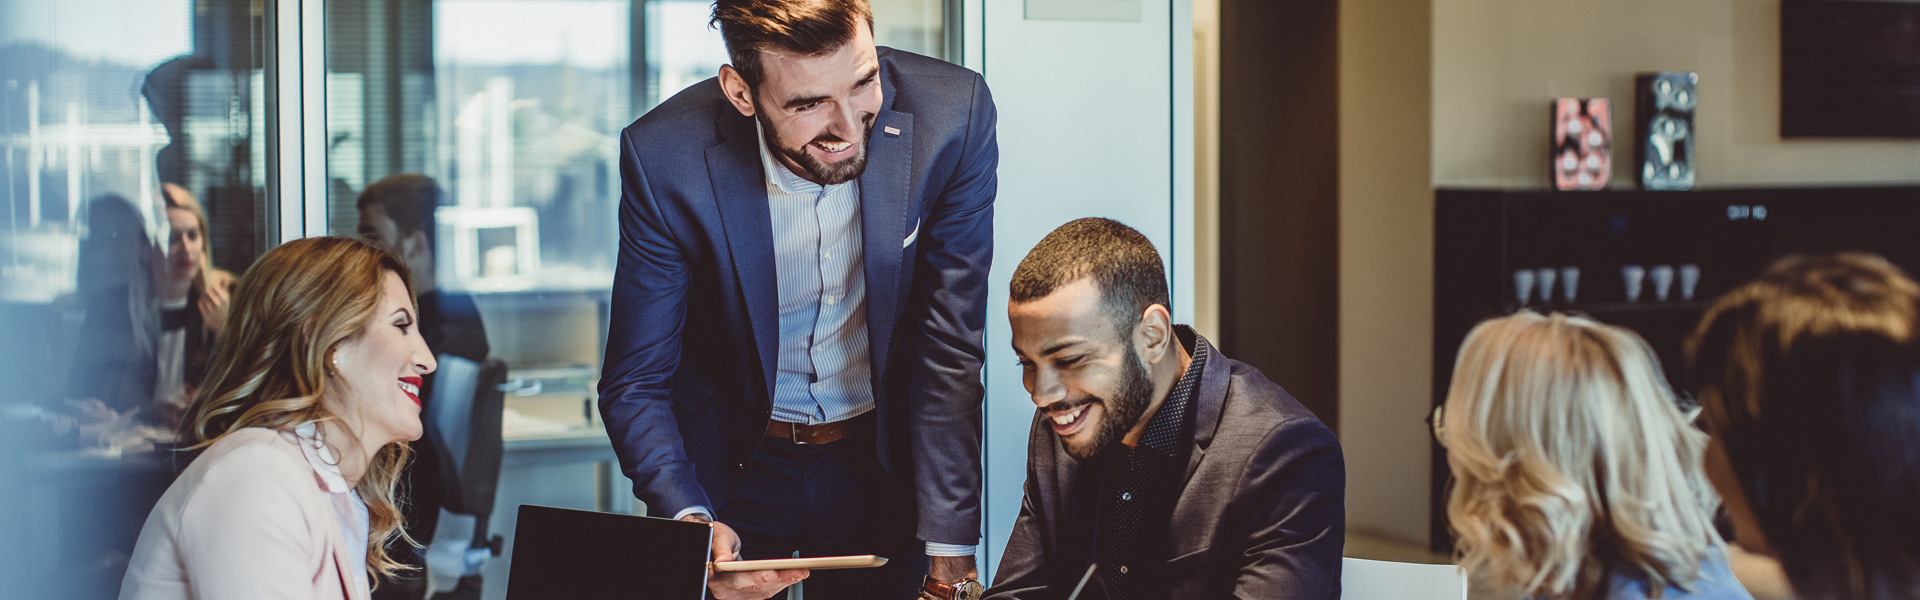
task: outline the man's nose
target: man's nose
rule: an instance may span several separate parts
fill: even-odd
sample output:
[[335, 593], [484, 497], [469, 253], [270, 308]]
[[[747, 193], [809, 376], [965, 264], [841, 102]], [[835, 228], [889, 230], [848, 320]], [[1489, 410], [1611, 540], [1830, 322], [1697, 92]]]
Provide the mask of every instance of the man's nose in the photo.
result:
[[1036, 406], [1045, 409], [1065, 399], [1066, 395], [1065, 387], [1058, 378], [1047, 373], [1043, 372], [1035, 375], [1034, 385], [1031, 390], [1032, 400]]
[[858, 142], [863, 138], [861, 131], [863, 119], [863, 114], [850, 103], [840, 103], [841, 110], [837, 111], [834, 122], [830, 125], [830, 132], [845, 141]]

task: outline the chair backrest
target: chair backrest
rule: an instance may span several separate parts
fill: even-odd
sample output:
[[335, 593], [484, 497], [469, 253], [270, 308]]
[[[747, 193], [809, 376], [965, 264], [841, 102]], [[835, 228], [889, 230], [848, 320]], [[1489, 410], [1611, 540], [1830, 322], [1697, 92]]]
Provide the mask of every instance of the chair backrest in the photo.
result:
[[1463, 600], [1467, 597], [1468, 583], [1466, 575], [1458, 567], [1448, 564], [1426, 564], [1393, 562], [1351, 558], [1344, 558], [1342, 569], [1342, 597], [1347, 600]]
[[449, 512], [483, 517], [491, 513], [503, 455], [502, 426], [505, 393], [499, 389], [506, 379], [507, 367], [501, 360], [489, 360], [484, 366], [453, 355], [440, 355], [426, 421], [441, 462], [441, 483], [444, 505]]

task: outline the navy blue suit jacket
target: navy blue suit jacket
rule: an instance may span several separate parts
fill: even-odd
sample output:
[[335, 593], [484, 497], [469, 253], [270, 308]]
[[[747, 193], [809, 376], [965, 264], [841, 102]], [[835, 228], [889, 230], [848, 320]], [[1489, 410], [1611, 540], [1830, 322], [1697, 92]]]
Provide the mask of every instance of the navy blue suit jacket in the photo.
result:
[[[667, 516], [697, 504], [719, 509], [734, 494], [767, 429], [777, 365], [778, 310], [772, 221], [755, 122], [728, 103], [712, 78], [676, 95], [629, 126], [622, 135], [620, 245], [599, 404], [620, 463], [650, 514]], [[912, 486], [917, 501], [918, 537], [927, 542], [977, 544], [980, 521], [983, 335], [997, 168], [996, 113], [986, 85], [977, 73], [948, 63], [883, 47], [878, 53], [884, 101], [873, 125], [866, 169], [860, 179], [865, 279], [879, 458], [893, 485]]]

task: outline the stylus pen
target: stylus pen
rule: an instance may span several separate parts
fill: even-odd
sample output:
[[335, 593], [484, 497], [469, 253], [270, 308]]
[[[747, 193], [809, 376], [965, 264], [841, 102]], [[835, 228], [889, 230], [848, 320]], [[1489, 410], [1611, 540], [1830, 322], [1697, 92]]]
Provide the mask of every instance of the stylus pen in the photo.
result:
[[1076, 600], [1079, 595], [1095, 572], [1097, 568], [1097, 563], [1090, 565], [1086, 573], [1076, 586], [1068, 598], [1068, 600]]

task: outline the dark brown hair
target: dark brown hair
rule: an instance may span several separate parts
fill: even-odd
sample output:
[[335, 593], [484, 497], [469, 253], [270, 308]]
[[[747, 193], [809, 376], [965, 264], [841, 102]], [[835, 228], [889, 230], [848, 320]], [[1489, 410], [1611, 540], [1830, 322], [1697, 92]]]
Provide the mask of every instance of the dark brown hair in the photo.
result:
[[1797, 597], [1809, 600], [1910, 598], [1920, 591], [1920, 448], [1920, 348], [1915, 348], [1916, 316], [1920, 311], [1920, 286], [1881, 257], [1856, 253], [1784, 257], [1755, 280], [1726, 294], [1711, 307], [1687, 344], [1706, 428], [1724, 448], [1756, 522], [1780, 560]]
[[[196, 448], [208, 446], [238, 429], [256, 427], [288, 432], [306, 422], [338, 419], [322, 403], [334, 382], [327, 368], [340, 345], [361, 335], [377, 311], [386, 272], [398, 274], [412, 300], [411, 280], [405, 262], [383, 249], [362, 240], [339, 237], [317, 237], [291, 241], [266, 253], [246, 272], [233, 293], [227, 331], [220, 337], [204, 386], [182, 414], [183, 440]], [[355, 489], [370, 508], [370, 528], [367, 567], [377, 580], [408, 568], [387, 555], [387, 541], [396, 538], [406, 539], [395, 490], [402, 468], [412, 453], [407, 443], [385, 445], [368, 460], [367, 471]]]
[[1117, 221], [1103, 218], [1083, 218], [1065, 224], [1048, 234], [1024, 257], [1011, 278], [1009, 300], [1014, 303], [1027, 303], [1046, 297], [1058, 289], [1086, 277], [1092, 277], [1101, 294], [1102, 308], [1107, 311], [1121, 340], [1129, 340], [1145, 309], [1157, 303], [1171, 310], [1167, 281], [1160, 257], [1149, 239], [1139, 232]]
[[807, 56], [817, 56], [833, 52], [852, 40], [859, 25], [871, 28], [872, 16], [867, 0], [718, 0], [714, 5], [710, 24], [720, 29], [733, 67], [738, 70], [749, 86], [757, 87], [762, 80], [761, 53], [769, 49], [778, 49]]
[[[362, 211], [373, 205], [381, 206], [386, 216], [394, 222], [398, 235], [403, 238], [417, 231], [425, 233], [428, 248], [436, 248], [437, 236], [435, 218], [435, 212], [442, 200], [443, 191], [433, 178], [417, 173], [403, 173], [386, 177], [366, 187], [357, 199], [357, 208]], [[380, 240], [391, 248], [398, 249], [400, 240]]]

